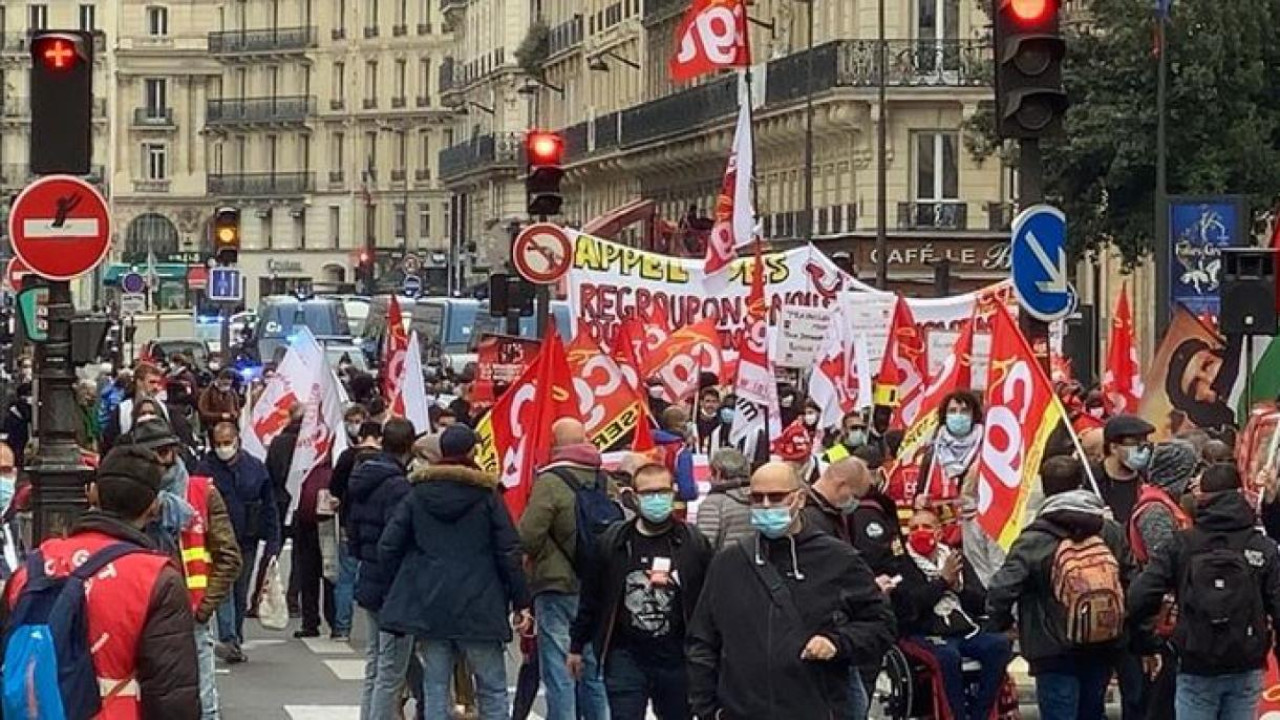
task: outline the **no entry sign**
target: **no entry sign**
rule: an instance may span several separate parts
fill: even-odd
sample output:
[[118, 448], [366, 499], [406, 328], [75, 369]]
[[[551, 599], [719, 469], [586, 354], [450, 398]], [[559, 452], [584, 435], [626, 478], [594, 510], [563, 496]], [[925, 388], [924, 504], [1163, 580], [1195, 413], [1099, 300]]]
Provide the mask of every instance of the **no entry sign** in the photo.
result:
[[9, 232], [14, 252], [34, 273], [52, 280], [68, 280], [92, 270], [106, 257], [110, 247], [111, 223], [106, 200], [97, 189], [82, 179], [73, 176], [53, 175], [43, 177], [28, 185], [15, 200], [10, 213]]
[[31, 271], [19, 258], [15, 257], [8, 261], [5, 272], [5, 282], [9, 288], [16, 292], [22, 289], [22, 278], [31, 273]]

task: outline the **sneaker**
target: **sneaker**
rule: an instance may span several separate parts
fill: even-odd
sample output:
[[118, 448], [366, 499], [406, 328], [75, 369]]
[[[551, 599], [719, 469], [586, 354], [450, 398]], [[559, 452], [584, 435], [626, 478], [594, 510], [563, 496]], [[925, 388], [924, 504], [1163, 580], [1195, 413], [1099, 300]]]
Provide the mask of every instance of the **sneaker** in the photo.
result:
[[320, 633], [318, 629], [304, 629], [306, 628], [295, 631], [292, 636], [297, 639], [308, 638], [316, 638], [320, 637]]
[[330, 640], [338, 642], [345, 642], [350, 640], [350, 635], [349, 631], [333, 631], [330, 636]]

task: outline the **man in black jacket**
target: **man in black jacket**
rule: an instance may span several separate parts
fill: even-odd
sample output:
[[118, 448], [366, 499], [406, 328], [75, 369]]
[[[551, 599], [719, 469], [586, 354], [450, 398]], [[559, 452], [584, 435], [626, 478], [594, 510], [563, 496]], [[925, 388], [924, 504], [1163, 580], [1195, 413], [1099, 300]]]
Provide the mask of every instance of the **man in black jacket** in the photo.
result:
[[348, 522], [350, 551], [359, 563], [355, 599], [367, 612], [371, 628], [366, 650], [366, 677], [363, 691], [361, 717], [382, 718], [391, 716], [398, 706], [398, 700], [413, 649], [413, 638], [380, 630], [379, 613], [392, 579], [388, 574], [378, 554], [379, 541], [395, 510], [410, 489], [406, 474], [407, 464], [411, 456], [414, 433], [413, 424], [402, 418], [393, 418], [386, 423], [383, 432], [383, 450], [380, 455], [364, 462], [353, 471], [347, 496], [349, 509]]
[[851, 668], [878, 660], [893, 642], [895, 623], [892, 611], [863, 560], [851, 546], [805, 525], [800, 512], [806, 496], [796, 470], [784, 463], [768, 463], [755, 472], [751, 480], [752, 523], [758, 532], [735, 547], [727, 548], [712, 560], [686, 642], [691, 708], [697, 718], [736, 720], [814, 720], [846, 717]]
[[1046, 499], [1037, 519], [1016, 538], [1003, 564], [991, 580], [987, 593], [988, 630], [1004, 633], [1014, 625], [1013, 608], [1017, 605], [1021, 655], [1026, 659], [1036, 680], [1037, 699], [1042, 718], [1057, 720], [1096, 720], [1104, 715], [1105, 692], [1117, 657], [1126, 650], [1127, 636], [1088, 647], [1079, 647], [1067, 641], [1064, 609], [1054, 594], [1052, 579], [1055, 554], [1060, 543], [1069, 538], [1076, 542], [1099, 536], [1118, 563], [1121, 583], [1127, 587], [1136, 569], [1121, 526], [1106, 518], [1106, 506], [1093, 492], [1081, 489], [1082, 467], [1073, 457], [1061, 456], [1046, 459], [1041, 465], [1041, 480]]
[[639, 513], [633, 521], [615, 524], [601, 536], [597, 561], [584, 575], [578, 613], [572, 625], [568, 664], [576, 679], [584, 670], [583, 649], [590, 643], [603, 666], [611, 719], [616, 720], [643, 720], [650, 701], [657, 716], [669, 720], [689, 718], [688, 681], [684, 658], [685, 631], [691, 621], [713, 551], [703, 534], [672, 516], [675, 496], [672, 473], [662, 464], [646, 464], [634, 471], [632, 492], [637, 496]]
[[1129, 621], [1141, 643], [1152, 652], [1147, 661], [1157, 667], [1161, 657], [1153, 653], [1159, 644], [1151, 635], [1151, 625], [1166, 593], [1174, 593], [1180, 607], [1173, 637], [1179, 660], [1175, 706], [1178, 719], [1220, 718], [1234, 720], [1255, 718], [1269, 652], [1280, 652], [1273, 644], [1280, 635], [1280, 555], [1275, 544], [1256, 528], [1255, 510], [1241, 492], [1240, 476], [1234, 464], [1220, 463], [1208, 467], [1200, 481], [1201, 492], [1191, 529], [1178, 532], [1155, 550], [1148, 564], [1132, 585], [1128, 596]]
[[465, 657], [475, 678], [480, 718], [506, 717], [509, 707], [503, 646], [512, 640], [510, 617], [514, 613], [525, 630], [531, 630], [530, 599], [521, 564], [521, 545], [503, 501], [497, 492], [498, 478], [480, 471], [473, 460], [477, 437], [469, 427], [459, 424], [446, 429], [441, 438], [442, 461], [438, 465], [419, 468], [412, 473], [413, 490], [398, 506], [379, 543], [380, 560], [392, 582], [379, 615], [379, 630], [424, 640], [425, 718], [445, 718], [450, 716], [450, 685], [457, 656]]

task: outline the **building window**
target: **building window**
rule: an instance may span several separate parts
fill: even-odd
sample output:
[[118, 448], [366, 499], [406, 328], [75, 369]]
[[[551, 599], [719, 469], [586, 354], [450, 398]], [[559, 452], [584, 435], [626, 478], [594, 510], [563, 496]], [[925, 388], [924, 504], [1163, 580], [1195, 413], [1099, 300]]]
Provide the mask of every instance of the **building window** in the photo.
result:
[[342, 62], [335, 62], [333, 66], [333, 97], [341, 104], [345, 98], [345, 64]]
[[406, 215], [407, 211], [405, 204], [401, 203], [395, 203], [393, 207], [394, 227], [393, 237], [403, 241], [407, 238], [406, 227], [406, 223], [407, 219]]
[[144, 82], [146, 117], [151, 118], [163, 118], [167, 111], [167, 83], [165, 79], [147, 78]]
[[365, 133], [365, 142], [367, 154], [367, 171], [370, 179], [374, 179], [376, 175], [377, 159], [377, 149], [378, 131], [370, 131]]
[[375, 104], [378, 96], [378, 65], [377, 61], [366, 61], [365, 84], [365, 93], [364, 98], [365, 104], [371, 107]]
[[345, 166], [345, 134], [341, 132], [336, 132], [333, 137], [334, 139], [334, 165], [340, 173]]
[[407, 24], [407, 0], [397, 0], [396, 24], [402, 26]]
[[379, 25], [379, 0], [367, 0], [366, 5], [366, 27], [374, 28]]
[[339, 247], [340, 241], [341, 207], [336, 205], [331, 205], [328, 209], [328, 228], [330, 245], [335, 248]]
[[143, 147], [143, 159], [146, 170], [146, 180], [167, 180], [167, 149], [164, 144], [154, 143], [145, 143]]
[[958, 198], [958, 134], [953, 132], [921, 132], [916, 134], [915, 191], [916, 201], [926, 201], [954, 200]]
[[421, 180], [426, 180], [430, 178], [431, 159], [431, 138], [430, 131], [424, 129], [419, 131], [420, 164], [417, 173], [417, 178]]
[[957, 70], [960, 62], [959, 51], [956, 41], [959, 37], [959, 19], [960, 13], [959, 0], [918, 0], [916, 20], [916, 36], [918, 44], [917, 60], [920, 72], [927, 73]]
[[406, 95], [406, 83], [407, 67], [406, 60], [402, 59], [397, 59], [396, 64], [395, 97], [403, 99]]
[[403, 172], [407, 165], [407, 144], [406, 133], [402, 130], [395, 131], [396, 153], [396, 168]]
[[88, 4], [81, 4], [79, 7], [79, 29], [83, 31], [94, 31], [96, 28], [96, 9], [94, 5]]
[[418, 221], [419, 238], [423, 240], [429, 240], [431, 232], [431, 207], [429, 203], [419, 203], [418, 208], [419, 223]]
[[418, 83], [419, 91], [418, 95], [420, 99], [419, 105], [428, 105], [431, 94], [430, 60], [427, 58], [421, 58], [419, 62], [419, 78]]
[[334, 39], [339, 39], [345, 36], [345, 22], [346, 4], [345, 0], [337, 0], [335, 27], [333, 34]]
[[46, 29], [48, 25], [48, 6], [44, 4], [34, 4], [29, 6], [29, 28], [32, 30], [39, 30]]
[[146, 21], [148, 34], [152, 36], [167, 36], [169, 31], [168, 28], [168, 13], [167, 8], [158, 6], [151, 6], [146, 8]]
[[309, 173], [310, 169], [311, 151], [311, 135], [303, 134], [298, 139], [298, 159], [301, 170], [305, 173]]

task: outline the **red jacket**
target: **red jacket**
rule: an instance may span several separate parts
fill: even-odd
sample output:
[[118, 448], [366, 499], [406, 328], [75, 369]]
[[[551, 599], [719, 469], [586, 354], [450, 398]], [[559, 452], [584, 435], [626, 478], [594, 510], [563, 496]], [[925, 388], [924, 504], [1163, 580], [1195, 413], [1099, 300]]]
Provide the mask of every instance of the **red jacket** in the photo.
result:
[[[194, 624], [182, 576], [166, 556], [151, 551], [130, 554], [105, 567], [86, 584], [88, 631], [101, 692], [106, 700], [97, 720], [197, 720], [200, 716], [199, 686], [196, 652], [192, 635]], [[150, 547], [144, 535], [120, 521], [100, 513], [88, 513], [67, 538], [49, 539], [40, 545], [48, 573], [62, 577], [94, 552], [123, 540]], [[20, 568], [6, 588], [7, 607], [12, 610], [26, 581], [26, 569]]]

